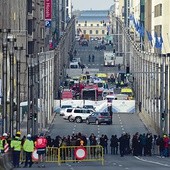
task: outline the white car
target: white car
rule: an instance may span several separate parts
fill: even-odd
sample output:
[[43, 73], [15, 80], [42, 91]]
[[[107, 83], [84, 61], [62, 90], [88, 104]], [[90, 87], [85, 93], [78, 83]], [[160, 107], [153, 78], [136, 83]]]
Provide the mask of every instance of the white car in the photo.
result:
[[60, 116], [63, 116], [64, 113], [66, 108], [72, 108], [72, 105], [62, 105], [60, 109]]
[[94, 112], [94, 110], [92, 109], [78, 108], [76, 108], [72, 110], [71, 117], [70, 115], [68, 119], [70, 122], [75, 121], [78, 123], [80, 123], [86, 120], [86, 118]]
[[63, 114], [63, 119], [68, 120], [69, 118], [72, 114], [72, 112], [73, 108], [66, 108]]

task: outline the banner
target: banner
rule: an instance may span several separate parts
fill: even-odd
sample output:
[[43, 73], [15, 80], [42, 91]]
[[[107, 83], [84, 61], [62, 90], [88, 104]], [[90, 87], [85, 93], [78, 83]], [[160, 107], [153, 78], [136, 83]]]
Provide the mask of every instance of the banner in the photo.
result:
[[51, 20], [52, 18], [52, 0], [44, 0], [44, 14], [45, 20]]

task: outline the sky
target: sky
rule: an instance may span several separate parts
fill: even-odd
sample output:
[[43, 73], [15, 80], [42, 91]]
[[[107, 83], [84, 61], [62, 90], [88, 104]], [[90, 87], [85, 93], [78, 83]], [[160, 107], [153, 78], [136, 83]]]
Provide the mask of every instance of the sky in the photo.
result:
[[99, 10], [103, 9], [103, 10], [107, 9], [108, 10], [113, 4], [114, 0], [72, 0], [73, 8], [73, 10], [88, 10], [92, 9], [93, 10], [97, 10], [95, 9]]

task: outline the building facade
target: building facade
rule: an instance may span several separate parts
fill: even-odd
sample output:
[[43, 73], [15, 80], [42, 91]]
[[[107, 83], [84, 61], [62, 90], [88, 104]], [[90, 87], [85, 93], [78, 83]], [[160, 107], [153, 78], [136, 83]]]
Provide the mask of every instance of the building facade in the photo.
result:
[[170, 1], [168, 0], [152, 0], [152, 24], [151, 22], [152, 37], [154, 37], [155, 32], [157, 33], [158, 37], [162, 36], [163, 40], [163, 45], [161, 51], [162, 54], [170, 56], [170, 33], [169, 35], [170, 29], [170, 22], [167, 22], [167, 20], [170, 16], [170, 9], [169, 11]]
[[109, 15], [109, 10], [88, 10], [86, 11], [82, 11], [80, 12], [80, 16], [77, 17], [76, 22], [76, 30], [77, 30], [82, 34], [87, 34], [92, 38], [103, 38], [107, 35], [109, 23], [110, 20]]

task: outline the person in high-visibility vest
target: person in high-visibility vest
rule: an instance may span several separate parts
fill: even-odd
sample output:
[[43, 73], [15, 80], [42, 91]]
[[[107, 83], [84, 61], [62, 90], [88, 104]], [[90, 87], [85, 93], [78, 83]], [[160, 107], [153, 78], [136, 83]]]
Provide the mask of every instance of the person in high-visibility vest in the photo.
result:
[[3, 135], [0, 139], [0, 152], [3, 153], [4, 153], [4, 149], [6, 144], [7, 144], [7, 140], [6, 139], [8, 135], [6, 134], [8, 133], [3, 133]]
[[[25, 164], [24, 168], [26, 168], [28, 165], [28, 163], [30, 168], [31, 167], [33, 163], [32, 160], [32, 153], [34, 150], [34, 143], [32, 139], [31, 140], [31, 135], [29, 134], [28, 133], [27, 138], [24, 143], [23, 146], [23, 150], [25, 151], [26, 155]], [[29, 163], [28, 162], [29, 160]]]
[[18, 168], [19, 166], [20, 155], [21, 149], [21, 137], [20, 139], [21, 135], [21, 133], [19, 130], [16, 134], [16, 135], [11, 141], [11, 145], [10, 143], [12, 151], [13, 163], [14, 168]]

